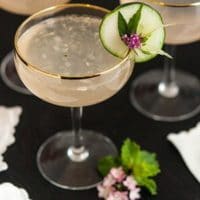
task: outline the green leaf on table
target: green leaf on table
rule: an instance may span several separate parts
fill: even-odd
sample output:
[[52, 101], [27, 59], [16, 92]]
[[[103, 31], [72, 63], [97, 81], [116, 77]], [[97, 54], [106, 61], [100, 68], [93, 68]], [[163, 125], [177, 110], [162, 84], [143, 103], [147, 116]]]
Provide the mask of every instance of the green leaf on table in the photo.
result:
[[123, 144], [121, 148], [121, 153], [120, 157], [115, 157], [109, 156], [105, 157], [99, 161], [98, 168], [99, 172], [104, 176], [105, 176], [110, 172], [111, 168], [116, 167], [122, 166], [125, 171], [129, 174], [131, 173], [138, 183], [138, 185], [144, 187], [153, 195], [157, 194], [157, 187], [156, 183], [152, 178], [158, 174], [160, 173], [160, 169], [159, 164], [156, 158], [156, 154], [148, 152], [149, 151], [141, 150], [141, 149], [139, 145], [133, 141], [129, 139], [126, 139]]
[[135, 14], [131, 17], [128, 23], [128, 32], [129, 34], [136, 33], [137, 31], [138, 25], [141, 17], [142, 7], [143, 9], [143, 4], [141, 4], [139, 8]]
[[128, 33], [127, 30], [128, 32], [128, 26], [126, 22], [126, 21], [120, 11], [118, 14], [118, 27], [119, 35], [122, 36]]
[[154, 180], [150, 178], [155, 176], [160, 173], [160, 169], [159, 164], [154, 153], [150, 153], [146, 151], [141, 150], [137, 155], [137, 159], [135, 161], [134, 165], [132, 169], [132, 172], [134, 176], [138, 182], [140, 186], [144, 186], [145, 187], [149, 190], [152, 195], [155, 195], [157, 191], [157, 189], [156, 184]]
[[156, 176], [159, 172], [160, 174], [160, 170], [158, 162], [156, 159], [156, 155], [154, 153], [150, 153], [146, 151], [140, 151], [137, 155], [137, 157], [134, 164], [133, 168], [133, 172], [135, 176], [145, 177], [149, 177]]
[[157, 193], [157, 187], [156, 183], [153, 179], [147, 178], [143, 178], [135, 176], [135, 178], [139, 186], [142, 186], [146, 188], [152, 195], [156, 195]]
[[121, 148], [121, 161], [123, 166], [128, 169], [132, 169], [137, 158], [137, 154], [138, 154], [140, 150], [140, 146], [138, 145], [134, 142], [129, 139], [126, 139], [123, 144]]
[[112, 169], [110, 168], [116, 167], [120, 165], [120, 162], [118, 157], [107, 156], [99, 160], [98, 165], [98, 170], [101, 174], [102, 176], [106, 176], [109, 172]]

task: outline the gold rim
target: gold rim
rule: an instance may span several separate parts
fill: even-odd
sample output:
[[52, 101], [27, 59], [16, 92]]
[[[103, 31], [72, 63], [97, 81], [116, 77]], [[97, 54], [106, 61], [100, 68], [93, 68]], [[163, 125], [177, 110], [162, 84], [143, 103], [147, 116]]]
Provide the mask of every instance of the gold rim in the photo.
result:
[[[163, 1], [157, 0], [146, 0], [149, 2], [157, 5], [169, 7], [193, 7], [200, 6], [200, 1], [191, 3], [169, 3]], [[176, 1], [178, 2], [178, 0]]]
[[70, 4], [62, 4], [54, 6], [51, 7], [38, 12], [34, 14], [24, 21], [19, 27], [16, 32], [14, 39], [14, 46], [15, 52], [19, 58], [26, 66], [30, 68], [30, 69], [43, 74], [50, 77], [54, 78], [65, 79], [84, 79], [93, 78], [107, 73], [117, 68], [124, 62], [127, 60], [128, 60], [128, 55], [122, 60], [117, 64], [109, 69], [95, 74], [84, 76], [67, 76], [59, 74], [53, 73], [43, 70], [39, 67], [35, 66], [30, 63], [27, 62], [20, 53], [19, 49], [18, 48], [17, 42], [19, 38], [19, 34], [20, 32], [27, 23], [36, 17], [41, 15], [44, 13], [58, 9], [65, 8], [76, 7], [91, 8], [95, 10], [102, 11], [106, 13], [110, 12], [109, 10], [98, 6], [87, 4], [72, 4], [68, 3]]

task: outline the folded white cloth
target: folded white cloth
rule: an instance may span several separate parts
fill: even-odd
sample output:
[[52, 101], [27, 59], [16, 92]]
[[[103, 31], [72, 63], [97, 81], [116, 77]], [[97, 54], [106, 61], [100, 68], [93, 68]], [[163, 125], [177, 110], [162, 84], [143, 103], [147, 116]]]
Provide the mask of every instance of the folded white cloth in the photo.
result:
[[6, 170], [8, 167], [7, 163], [4, 160], [3, 155], [6, 151], [8, 146], [14, 143], [15, 141], [14, 132], [15, 134], [15, 126], [18, 124], [20, 115], [22, 112], [22, 108], [18, 106], [10, 108], [4, 107], [5, 106], [0, 106], [0, 172]]
[[30, 200], [30, 199], [27, 192], [24, 189], [20, 188], [19, 188], [15, 186], [11, 183], [4, 183], [0, 184], [0, 199], [3, 200]]
[[193, 128], [187, 131], [183, 131], [177, 134], [172, 133], [167, 136], [167, 138], [177, 149], [181, 155], [186, 165], [189, 169], [190, 171], [193, 175], [199, 182], [200, 184], [200, 122], [199, 122], [196, 127]]

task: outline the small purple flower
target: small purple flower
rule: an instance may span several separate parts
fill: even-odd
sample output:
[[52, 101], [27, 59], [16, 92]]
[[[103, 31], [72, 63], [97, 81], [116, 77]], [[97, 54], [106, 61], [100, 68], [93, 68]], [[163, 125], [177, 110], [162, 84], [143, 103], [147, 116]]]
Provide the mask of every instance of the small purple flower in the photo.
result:
[[129, 48], [130, 49], [140, 48], [141, 46], [141, 40], [138, 34], [132, 34], [130, 35], [126, 34], [121, 37], [122, 40]]

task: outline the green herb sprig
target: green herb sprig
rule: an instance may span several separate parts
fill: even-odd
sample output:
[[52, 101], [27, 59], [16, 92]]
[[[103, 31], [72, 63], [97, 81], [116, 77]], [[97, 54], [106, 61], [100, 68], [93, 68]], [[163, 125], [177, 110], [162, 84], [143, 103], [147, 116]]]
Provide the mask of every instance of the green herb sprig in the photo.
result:
[[119, 156], [115, 157], [109, 156], [107, 156], [101, 159], [98, 164], [98, 169], [100, 173], [104, 176], [106, 176], [113, 167], [117, 167], [122, 166], [125, 171], [130, 174], [132, 174], [138, 183], [138, 185], [146, 188], [152, 195], [156, 195], [157, 193], [157, 187], [156, 183], [153, 178], [154, 177], [158, 174], [160, 173], [160, 169], [159, 164], [156, 158], [156, 154], [141, 149], [141, 148], [136, 142], [129, 140], [131, 139], [126, 139], [123, 144], [121, 148], [121, 152]]

